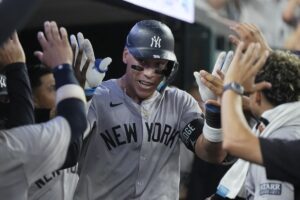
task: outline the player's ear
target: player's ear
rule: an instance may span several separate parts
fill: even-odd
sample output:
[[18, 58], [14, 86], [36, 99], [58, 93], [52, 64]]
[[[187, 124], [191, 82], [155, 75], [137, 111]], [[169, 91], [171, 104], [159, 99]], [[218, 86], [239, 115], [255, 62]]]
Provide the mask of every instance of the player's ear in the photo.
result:
[[259, 105], [261, 105], [262, 95], [263, 94], [259, 91], [258, 91], [254, 93], [255, 97], [255, 102]]
[[124, 48], [123, 52], [123, 56], [122, 59], [124, 64], [127, 64], [127, 60], [129, 55], [128, 56], [129, 53], [127, 48]]

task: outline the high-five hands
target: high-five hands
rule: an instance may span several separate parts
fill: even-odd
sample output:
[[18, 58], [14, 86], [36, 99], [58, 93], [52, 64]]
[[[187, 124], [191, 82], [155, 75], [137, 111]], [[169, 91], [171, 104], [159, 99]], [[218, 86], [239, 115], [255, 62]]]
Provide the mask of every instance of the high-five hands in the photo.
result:
[[37, 56], [40, 61], [47, 66], [53, 68], [59, 65], [64, 64], [72, 64], [73, 56], [72, 50], [68, 40], [68, 35], [66, 29], [62, 27], [59, 30], [56, 22], [52, 21], [51, 22], [47, 21], [44, 24], [44, 32], [38, 32], [38, 40], [42, 48], [42, 51], [35, 51], [33, 55]]
[[268, 50], [264, 50], [263, 54], [261, 54], [261, 47], [259, 43], [250, 43], [244, 53], [245, 46], [245, 42], [240, 42], [236, 50], [235, 54], [227, 72], [225, 76], [224, 83], [236, 82], [240, 84], [244, 87], [245, 91], [250, 93], [271, 87], [270, 83], [266, 82], [255, 83], [255, 77], [259, 70], [263, 67], [270, 52]]
[[74, 59], [73, 63], [76, 76], [79, 81], [81, 86], [85, 88], [87, 93], [91, 88], [97, 87], [101, 83], [105, 76], [108, 66], [112, 62], [111, 58], [107, 57], [103, 59], [95, 59], [94, 51], [91, 43], [88, 39], [84, 38], [83, 34], [79, 32], [76, 39], [76, 36], [71, 34], [70, 39], [71, 43], [74, 54]]
[[200, 70], [200, 72], [194, 72], [194, 76], [196, 81], [199, 88], [199, 92], [203, 102], [205, 102], [209, 100], [217, 100], [217, 98], [221, 96], [223, 91], [223, 82], [224, 74], [226, 73], [231, 62], [233, 57], [233, 53], [234, 52], [230, 51], [228, 53], [224, 52], [221, 52], [218, 57], [214, 66], [214, 68], [212, 74], [209, 73], [204, 70]]

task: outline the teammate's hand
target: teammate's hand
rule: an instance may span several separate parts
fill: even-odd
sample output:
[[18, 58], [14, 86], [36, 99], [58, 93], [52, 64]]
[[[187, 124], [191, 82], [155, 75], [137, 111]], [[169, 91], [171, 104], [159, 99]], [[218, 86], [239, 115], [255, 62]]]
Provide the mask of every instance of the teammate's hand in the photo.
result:
[[6, 40], [2, 45], [0, 48], [0, 67], [1, 69], [6, 66], [10, 64], [20, 62], [25, 63], [26, 61], [24, 51], [21, 44], [20, 44], [18, 36], [16, 32], [14, 32], [11, 37]]
[[241, 42], [236, 50], [234, 57], [226, 74], [225, 77], [224, 83], [236, 82], [244, 86], [245, 92], [253, 92], [267, 88], [271, 87], [270, 83], [264, 82], [259, 83], [255, 84], [255, 77], [257, 73], [263, 66], [270, 52], [266, 50], [263, 55], [260, 54], [261, 48], [259, 43], [250, 43], [244, 54], [243, 51], [245, 48], [245, 43]]
[[245, 23], [236, 23], [235, 25], [230, 27], [230, 29], [234, 31], [236, 35], [229, 35], [229, 40], [237, 47], [240, 42], [244, 42], [244, 47], [243, 51], [248, 47], [250, 43], [259, 43], [261, 47], [261, 51], [260, 53], [264, 54], [264, 51], [272, 51], [272, 50], [268, 44], [259, 28], [253, 24]]
[[56, 22], [52, 21], [53, 22], [46, 21], [44, 24], [44, 33], [42, 32], [38, 32], [38, 40], [42, 48], [42, 51], [38, 51], [34, 52], [34, 55], [37, 56], [40, 61], [47, 66], [53, 68], [59, 65], [64, 64], [72, 64], [73, 56], [72, 50], [68, 40], [68, 35], [66, 29], [62, 27], [59, 30]]

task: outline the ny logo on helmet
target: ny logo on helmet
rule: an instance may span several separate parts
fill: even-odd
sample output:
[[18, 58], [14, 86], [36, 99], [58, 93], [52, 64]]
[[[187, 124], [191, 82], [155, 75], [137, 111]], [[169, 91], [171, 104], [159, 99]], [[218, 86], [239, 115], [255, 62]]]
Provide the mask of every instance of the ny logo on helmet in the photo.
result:
[[153, 46], [156, 48], [161, 48], [161, 43], [160, 45], [161, 41], [161, 38], [158, 36], [153, 36], [151, 39], [151, 43], [150, 47], [154, 47]]
[[0, 88], [6, 88], [6, 77], [2, 76], [0, 76]]

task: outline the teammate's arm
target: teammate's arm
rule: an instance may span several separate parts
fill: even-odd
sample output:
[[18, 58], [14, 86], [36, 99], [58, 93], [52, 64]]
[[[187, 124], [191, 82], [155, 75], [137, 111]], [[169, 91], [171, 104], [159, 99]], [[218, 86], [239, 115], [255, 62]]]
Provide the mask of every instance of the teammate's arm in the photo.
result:
[[0, 50], [0, 66], [4, 67], [3, 69], [7, 79], [6, 81], [9, 100], [8, 107], [8, 111], [7, 115], [8, 119], [5, 127], [10, 128], [23, 125], [30, 124], [34, 123], [33, 103], [32, 98], [32, 93], [25, 63], [25, 55], [22, 47], [19, 41], [18, 36], [15, 31], [10, 38], [5, 42]]
[[82, 143], [82, 135], [87, 126], [86, 118], [85, 103], [86, 102], [84, 94], [75, 77], [71, 66], [73, 57], [72, 50], [68, 41], [67, 31], [63, 28], [58, 29], [56, 22], [44, 22], [44, 28], [46, 36], [45, 38], [43, 31], [38, 33], [38, 39], [44, 52], [35, 52], [35, 54], [45, 65], [53, 68], [57, 91], [57, 95], [56, 99], [57, 105], [57, 114], [64, 117], [69, 123], [71, 130], [71, 137], [70, 144], [65, 162], [62, 168], [70, 167], [76, 164], [78, 160], [78, 157]]

